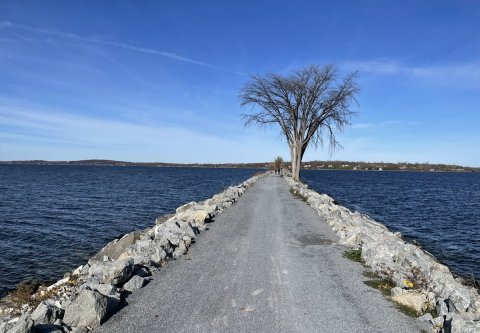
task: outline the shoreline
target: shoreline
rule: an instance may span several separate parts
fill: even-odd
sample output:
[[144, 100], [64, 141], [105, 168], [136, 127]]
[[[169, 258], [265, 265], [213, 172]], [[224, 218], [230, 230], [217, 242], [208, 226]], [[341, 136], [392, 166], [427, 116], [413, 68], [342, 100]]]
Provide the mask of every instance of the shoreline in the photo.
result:
[[341, 206], [333, 199], [325, 194], [320, 194], [285, 174], [284, 178], [291, 187], [293, 194], [299, 195], [326, 220], [338, 237], [338, 243], [349, 247], [361, 256], [360, 262], [372, 269], [379, 276], [392, 286], [389, 299], [396, 303], [415, 308], [417, 312], [426, 310], [435, 309], [436, 318], [426, 312], [419, 320], [428, 321], [436, 332], [480, 332], [480, 296], [476, 282], [474, 288], [447, 267], [436, 260], [434, 256], [420, 247], [417, 243], [409, 244], [403, 240], [403, 236], [398, 232], [392, 233], [382, 224], [373, 220], [367, 215], [357, 212], [351, 212], [348, 208]]
[[19, 330], [29, 332], [34, 330], [53, 329], [64, 332], [85, 332], [101, 325], [122, 302], [124, 295], [134, 292], [146, 285], [159, 270], [170, 260], [177, 259], [184, 256], [188, 261], [188, 250], [197, 235], [208, 230], [208, 223], [215, 215], [220, 214], [234, 204], [241, 195], [259, 179], [271, 173], [256, 172], [254, 176], [235, 186], [230, 186], [224, 191], [204, 201], [187, 203], [177, 208], [175, 214], [168, 214], [157, 218], [153, 227], [132, 232], [110, 242], [85, 264], [78, 267], [50, 286], [34, 290], [27, 285], [22, 285], [13, 293], [0, 300], [0, 332], [15, 332]]
[[[157, 218], [153, 227], [132, 232], [110, 242], [85, 264], [80, 266], [52, 285], [41, 289], [31, 296], [41, 299], [39, 305], [22, 305], [16, 309], [2, 299], [3, 304], [0, 308], [0, 333], [21, 325], [32, 328], [37, 325], [53, 325], [59, 329], [81, 332], [85, 328], [94, 328], [100, 326], [108, 315], [120, 305], [125, 294], [132, 293], [146, 285], [155, 274], [170, 260], [184, 257], [188, 261], [188, 249], [198, 234], [208, 230], [209, 219], [222, 212], [235, 203], [238, 198], [259, 179], [272, 173], [268, 172], [256, 175], [236, 186], [231, 186], [223, 192], [201, 202], [191, 202], [178, 207], [175, 214], [169, 214]], [[437, 261], [431, 254], [417, 245], [406, 243], [399, 232], [392, 233], [382, 224], [375, 221], [365, 214], [350, 211], [325, 194], [319, 194], [284, 173], [283, 177], [292, 190], [292, 194], [299, 195], [326, 220], [338, 237], [338, 243], [360, 251], [362, 260], [377, 274], [395, 283], [391, 295], [392, 300], [415, 308], [423, 312], [423, 306], [436, 310], [438, 318], [426, 313], [419, 319], [430, 323], [434, 329], [441, 327], [450, 328], [452, 332], [466, 332], [471, 328], [476, 329], [476, 320], [480, 319], [480, 297], [477, 289], [467, 285], [446, 266]], [[86, 310], [96, 308], [94, 316]], [[98, 313], [97, 308], [101, 302], [104, 306]]]

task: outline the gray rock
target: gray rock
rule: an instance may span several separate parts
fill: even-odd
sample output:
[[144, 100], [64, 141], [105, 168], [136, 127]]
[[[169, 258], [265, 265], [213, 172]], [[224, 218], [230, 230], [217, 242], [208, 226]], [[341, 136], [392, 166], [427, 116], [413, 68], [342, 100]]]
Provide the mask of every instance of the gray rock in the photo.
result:
[[107, 297], [111, 298], [110, 301], [116, 305], [114, 306], [117, 306], [121, 299], [121, 295], [118, 289], [114, 286], [110, 284], [100, 284], [92, 282], [87, 282], [81, 286], [79, 292], [81, 292], [84, 290], [94, 290]]
[[155, 240], [159, 241], [162, 245], [167, 240], [173, 245], [178, 246], [179, 243], [186, 234], [177, 224], [175, 219], [172, 219], [160, 225], [155, 228]]
[[448, 298], [453, 304], [458, 311], [462, 312], [466, 312], [470, 305], [472, 300], [472, 298], [470, 294], [467, 289], [463, 288], [458, 288], [452, 292]]
[[8, 333], [34, 333], [34, 322], [29, 314], [23, 314], [19, 319], [7, 332]]
[[95, 328], [101, 325], [105, 319], [108, 312], [114, 309], [117, 305], [109, 298], [96, 291], [87, 289], [82, 291], [79, 295], [70, 305], [66, 307], [63, 321], [66, 325], [75, 327], [78, 326], [90, 326], [91, 328]]
[[84, 326], [79, 326], [75, 328], [69, 333], [87, 333], [90, 331]]
[[52, 324], [38, 324], [40, 325], [35, 325], [35, 333], [65, 333], [66, 329], [61, 326], [56, 325]]
[[439, 298], [436, 305], [436, 310], [438, 315], [443, 317], [444, 315], [448, 314], [448, 307], [445, 301], [445, 299], [441, 298]]
[[184, 212], [188, 210], [196, 205], [196, 202], [191, 202], [186, 204], [182, 206], [181, 206], [176, 209], [176, 213], [179, 214]]
[[99, 261], [104, 261], [104, 256], [107, 256], [111, 260], [117, 260], [121, 254], [125, 251], [126, 248], [136, 243], [136, 241], [140, 239], [141, 231], [134, 231], [122, 237], [121, 239], [112, 241], [94, 256], [89, 260], [89, 264], [93, 264]]
[[119, 260], [112, 262], [102, 262], [94, 264], [90, 267], [89, 272], [89, 279], [95, 282], [108, 284], [109, 283], [113, 284], [117, 286], [121, 285], [129, 279], [133, 272], [134, 262], [133, 258], [129, 258], [125, 259]]
[[399, 287], [395, 287], [391, 289], [390, 293], [391, 297], [395, 297], [394, 296], [402, 294], [406, 292], [405, 290]]
[[427, 313], [417, 318], [417, 320], [421, 321], [425, 321], [428, 322], [433, 319], [432, 315], [429, 313]]
[[162, 224], [171, 218], [175, 216], [175, 214], [166, 214], [168, 215], [164, 215], [156, 218], [158, 219], [155, 220], [155, 224], [157, 225]]
[[132, 255], [134, 259], [134, 264], [143, 264], [145, 261], [145, 265], [150, 265], [151, 260], [156, 263], [166, 258], [167, 254], [171, 247], [169, 241], [165, 239], [163, 240], [154, 240], [138, 241], [133, 248], [128, 249], [128, 254]]
[[190, 222], [178, 221], [177, 223], [180, 229], [187, 235], [192, 238], [195, 238], [196, 234], [195, 232], [196, 228], [197, 227], [192, 227], [191, 223]]
[[57, 307], [53, 305], [45, 303], [46, 302], [41, 302], [33, 312], [31, 315], [32, 320], [34, 320], [36, 325], [43, 324], [53, 324], [58, 319], [62, 319], [64, 314], [64, 310]]
[[137, 275], [135, 275], [122, 287], [127, 291], [132, 292], [136, 290], [140, 289], [146, 284], [146, 280], [144, 278]]
[[438, 316], [440, 317], [430, 319], [430, 323], [438, 330], [442, 329], [444, 325], [444, 317], [442, 316]]
[[480, 322], [475, 322], [471, 320], [467, 320], [462, 318], [459, 316], [453, 316], [451, 322], [451, 333], [476, 333], [480, 332]]

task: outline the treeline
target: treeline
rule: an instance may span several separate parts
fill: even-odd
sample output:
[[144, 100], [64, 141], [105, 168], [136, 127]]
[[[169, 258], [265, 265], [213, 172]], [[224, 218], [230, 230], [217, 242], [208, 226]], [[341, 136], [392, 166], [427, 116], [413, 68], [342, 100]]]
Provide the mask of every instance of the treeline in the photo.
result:
[[[301, 169], [332, 170], [348, 170], [369, 171], [373, 170], [382, 171], [430, 171], [434, 172], [438, 171], [449, 172], [470, 172], [475, 171], [480, 172], [480, 168], [470, 167], [452, 164], [433, 164], [426, 162], [422, 163], [416, 162], [415, 163], [403, 162], [392, 163], [388, 162], [340, 161], [342, 160], [330, 161], [315, 161], [301, 162]], [[137, 166], [160, 167], [195, 167], [218, 168], [269, 168], [272, 162], [246, 163], [209, 163], [205, 164], [197, 163], [174, 163], [152, 162], [131, 162], [108, 160], [95, 160], [63, 161], [49, 161], [39, 160], [17, 161], [0, 161], [0, 164], [44, 165], [79, 165], [102, 166]], [[290, 169], [290, 161], [285, 161], [282, 166]]]
[[434, 164], [426, 162], [422, 163], [417, 162], [413, 163], [407, 162], [399, 162], [395, 163], [385, 162], [344, 161], [316, 161], [302, 162], [302, 169], [330, 169], [357, 170], [400, 171], [425, 171], [460, 172], [465, 172], [480, 171], [480, 168], [462, 166], [453, 164]]
[[110, 160], [101, 160], [96, 159], [92, 160], [64, 161], [27, 160], [25, 161], [0, 161], [0, 164], [10, 164], [33, 165], [62, 165], [95, 166], [137, 166], [160, 167], [203, 167], [216, 168], [214, 167], [223, 168], [268, 168], [268, 163], [224, 163], [218, 164], [210, 163], [206, 164], [194, 163], [174, 163], [152, 162], [130, 162]]

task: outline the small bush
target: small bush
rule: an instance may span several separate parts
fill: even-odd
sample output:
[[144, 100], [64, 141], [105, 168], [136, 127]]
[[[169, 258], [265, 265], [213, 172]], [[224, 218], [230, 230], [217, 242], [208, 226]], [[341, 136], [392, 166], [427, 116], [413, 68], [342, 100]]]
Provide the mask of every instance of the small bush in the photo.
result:
[[255, 171], [254, 176], [262, 176], [263, 174], [263, 172], [256, 172]]

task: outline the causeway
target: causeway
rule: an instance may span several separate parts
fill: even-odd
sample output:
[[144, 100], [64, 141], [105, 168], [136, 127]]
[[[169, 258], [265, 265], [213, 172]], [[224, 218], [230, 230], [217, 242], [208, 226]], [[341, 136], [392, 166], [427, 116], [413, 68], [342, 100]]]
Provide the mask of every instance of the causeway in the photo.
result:
[[208, 230], [198, 235], [188, 254], [166, 263], [146, 286], [125, 298], [127, 305], [122, 307], [104, 324], [93, 331], [106, 333], [131, 332], [343, 332], [413, 333], [425, 329], [425, 324], [400, 313], [380, 292], [365, 285], [362, 266], [343, 257], [346, 247], [335, 243], [336, 237], [324, 219], [309, 205], [290, 193], [286, 181], [278, 175], [271, 174], [261, 179], [240, 198], [237, 203], [208, 223]]

